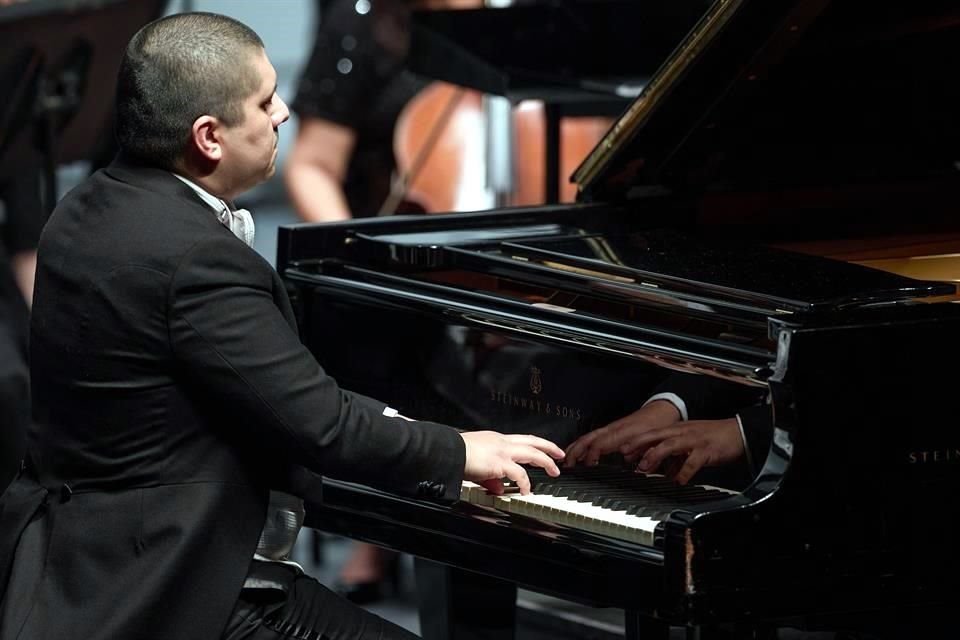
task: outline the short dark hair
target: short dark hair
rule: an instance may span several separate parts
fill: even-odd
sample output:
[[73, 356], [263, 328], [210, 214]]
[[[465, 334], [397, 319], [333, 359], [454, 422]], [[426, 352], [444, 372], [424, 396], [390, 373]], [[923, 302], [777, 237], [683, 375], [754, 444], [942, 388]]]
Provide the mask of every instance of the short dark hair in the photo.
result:
[[189, 138], [193, 122], [202, 115], [212, 115], [230, 126], [238, 124], [243, 120], [243, 101], [259, 88], [260, 79], [247, 61], [255, 50], [263, 48], [263, 42], [253, 30], [235, 19], [213, 13], [193, 12], [171, 15], [149, 23], [134, 35], [127, 47], [119, 70], [116, 100], [116, 133], [120, 149], [130, 157], [150, 165], [172, 170], [181, 158]]

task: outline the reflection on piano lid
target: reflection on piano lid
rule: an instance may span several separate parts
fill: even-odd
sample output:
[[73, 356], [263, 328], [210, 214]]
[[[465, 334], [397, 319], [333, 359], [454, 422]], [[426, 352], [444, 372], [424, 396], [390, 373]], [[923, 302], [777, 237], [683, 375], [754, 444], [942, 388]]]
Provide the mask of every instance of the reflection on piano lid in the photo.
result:
[[554, 103], [609, 102], [615, 114], [637, 94], [645, 82], [710, 3], [705, 0], [643, 0], [568, 0], [553, 2], [535, 0], [510, 6], [471, 10], [423, 10], [414, 13], [409, 67], [419, 74], [517, 100], [537, 97]]
[[960, 64], [956, 38], [958, 11], [955, 1], [925, 0], [878, 9], [870, 0], [831, 2], [824, 0], [732, 0], [714, 3], [574, 175], [585, 199], [619, 199], [631, 192], [652, 187], [689, 190], [780, 190], [801, 185], [829, 189], [859, 184], [880, 187], [885, 183], [956, 177], [960, 128], [954, 115], [960, 99], [958, 85], [946, 70]]

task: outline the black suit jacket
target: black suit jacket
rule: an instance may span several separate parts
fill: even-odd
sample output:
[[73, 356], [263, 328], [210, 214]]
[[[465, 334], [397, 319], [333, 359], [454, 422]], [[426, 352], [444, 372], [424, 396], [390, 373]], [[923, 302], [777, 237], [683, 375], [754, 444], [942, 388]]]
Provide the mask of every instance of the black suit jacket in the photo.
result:
[[301, 465], [317, 472], [413, 495], [450, 499], [458, 497], [465, 457], [462, 438], [448, 426], [382, 417], [383, 403], [339, 389], [300, 342], [284, 285], [271, 266], [217, 221], [214, 214], [189, 188], [169, 173], [118, 160], [70, 193], [55, 210], [42, 236], [31, 330], [31, 367], [36, 425], [29, 434], [30, 465], [14, 484], [13, 501], [0, 511], [0, 544], [18, 545], [12, 565], [3, 566], [5, 548], [0, 548], [0, 574], [11, 572], [0, 611], [0, 638], [209, 639], [218, 637], [241, 589], [264, 519], [269, 488], [298, 491], [292, 480]]

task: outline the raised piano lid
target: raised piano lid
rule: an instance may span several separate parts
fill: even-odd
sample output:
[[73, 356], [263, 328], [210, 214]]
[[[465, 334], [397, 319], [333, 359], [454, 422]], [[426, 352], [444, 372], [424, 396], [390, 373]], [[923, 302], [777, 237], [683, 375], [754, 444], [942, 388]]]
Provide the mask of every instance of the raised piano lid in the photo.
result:
[[707, 0], [563, 0], [518, 0], [511, 5], [479, 9], [425, 10], [414, 12], [408, 66], [419, 74], [517, 100], [539, 98], [561, 103], [596, 102], [608, 102], [615, 116], [632, 99], [681, 38], [711, 3]]
[[956, 203], [960, 133], [960, 86], [951, 70], [960, 67], [960, 8], [954, 0], [878, 3], [873, 0], [716, 0], [694, 29], [674, 51], [573, 176], [583, 200], [612, 201], [651, 189], [691, 192], [772, 192], [790, 189], [866, 187], [873, 190], [915, 182], [944, 184]]

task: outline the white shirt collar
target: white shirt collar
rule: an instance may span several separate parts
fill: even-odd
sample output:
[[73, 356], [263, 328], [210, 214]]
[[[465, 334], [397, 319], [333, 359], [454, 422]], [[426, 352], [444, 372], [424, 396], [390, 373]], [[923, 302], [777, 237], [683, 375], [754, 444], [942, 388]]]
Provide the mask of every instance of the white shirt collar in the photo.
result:
[[192, 181], [176, 173], [171, 173], [177, 178], [192, 189], [200, 198], [219, 214], [225, 210], [229, 211], [229, 207], [225, 201], [213, 195]]
[[253, 247], [255, 232], [255, 225], [251, 213], [245, 209], [234, 209], [224, 200], [213, 195], [190, 180], [176, 173], [171, 173], [189, 187], [207, 204], [213, 209], [219, 221], [248, 246]]

